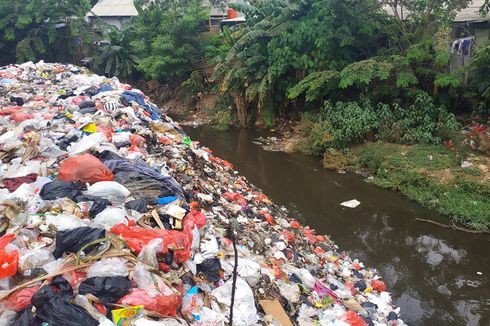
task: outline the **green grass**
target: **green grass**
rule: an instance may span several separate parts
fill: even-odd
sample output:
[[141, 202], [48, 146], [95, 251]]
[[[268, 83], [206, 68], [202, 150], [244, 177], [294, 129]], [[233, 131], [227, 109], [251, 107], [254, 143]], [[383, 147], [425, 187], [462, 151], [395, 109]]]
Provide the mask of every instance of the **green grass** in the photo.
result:
[[[466, 158], [468, 152], [454, 151], [438, 145], [426, 145], [406, 146], [383, 143], [368, 143], [353, 149], [353, 168], [360, 169], [367, 169], [373, 177], [372, 182], [382, 187], [398, 190], [405, 195], [425, 206], [438, 211], [459, 222], [479, 230], [488, 230], [490, 226], [490, 184], [484, 172], [479, 167], [461, 168], [461, 161]], [[478, 163], [487, 162], [485, 157], [472, 155], [472, 162]]]

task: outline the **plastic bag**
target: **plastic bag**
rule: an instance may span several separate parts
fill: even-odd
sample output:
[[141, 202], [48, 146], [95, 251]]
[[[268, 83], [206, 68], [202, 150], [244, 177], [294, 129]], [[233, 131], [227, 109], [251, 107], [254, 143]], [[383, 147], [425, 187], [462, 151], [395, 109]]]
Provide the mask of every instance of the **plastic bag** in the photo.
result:
[[281, 296], [285, 298], [287, 300], [292, 303], [298, 302], [300, 298], [300, 290], [299, 286], [295, 283], [290, 284], [282, 282], [278, 284]]
[[202, 293], [199, 293], [198, 287], [194, 286], [186, 292], [183, 298], [181, 311], [184, 316], [189, 320], [200, 320], [199, 312], [200, 312], [204, 304], [203, 295]]
[[64, 326], [68, 325], [73, 326], [98, 326], [99, 322], [89, 315], [86, 310], [75, 304], [69, 303], [73, 295], [73, 290], [67, 281], [63, 278], [58, 276], [53, 279], [51, 285], [46, 285], [42, 287], [36, 292], [32, 298], [32, 303], [36, 308], [36, 315], [51, 326]]
[[18, 123], [22, 122], [26, 120], [33, 119], [34, 117], [35, 116], [27, 112], [16, 111], [11, 114], [10, 115], [10, 119]]
[[115, 326], [103, 313], [98, 310], [86, 296], [82, 295], [76, 295], [73, 301], [73, 303], [79, 306], [84, 309], [87, 313], [100, 323], [99, 326]]
[[[256, 262], [249, 259], [238, 257], [237, 271], [238, 275], [246, 280], [247, 283], [251, 286], [255, 286], [261, 278], [261, 269], [260, 265]], [[234, 257], [229, 258], [231, 259], [221, 260], [221, 266], [224, 271], [229, 275], [233, 274], [234, 261]]]
[[[258, 316], [255, 304], [254, 295], [252, 290], [248, 284], [241, 277], [237, 277], [236, 282], [236, 288], [233, 315], [233, 325], [252, 325], [258, 322]], [[227, 307], [229, 311], [231, 300], [233, 280], [229, 279], [224, 285], [213, 290], [212, 294], [217, 300], [221, 304]], [[229, 314], [228, 310], [225, 314]]]
[[197, 265], [197, 273], [203, 273], [206, 277], [206, 279], [210, 282], [217, 282], [222, 279], [221, 278], [220, 274], [221, 266], [220, 260], [217, 258], [210, 258], [206, 259], [201, 263]]
[[39, 286], [24, 288], [11, 294], [8, 298], [3, 306], [0, 306], [0, 310], [6, 309], [11, 310], [18, 312], [22, 310], [31, 305], [31, 299], [34, 294], [39, 290]]
[[39, 194], [43, 200], [54, 200], [60, 198], [69, 197], [67, 198], [74, 199], [78, 195], [81, 190], [81, 186], [77, 183], [73, 182], [57, 181], [54, 181], [44, 184]]
[[111, 181], [101, 181], [103, 182], [98, 182], [92, 185], [87, 187], [87, 191], [85, 191], [85, 194], [95, 196], [106, 199], [115, 204], [122, 204], [124, 201], [130, 194], [129, 190], [125, 187], [117, 182]]
[[151, 273], [149, 272], [143, 264], [138, 263], [135, 268], [132, 279], [136, 284], [138, 288], [143, 290], [151, 297], [155, 297], [161, 294], [159, 290], [158, 290]]
[[[95, 240], [100, 239], [105, 237], [105, 229], [86, 227], [80, 227], [71, 230], [65, 231], [58, 231], [56, 235], [56, 245], [53, 254], [54, 258], [60, 258], [64, 252], [77, 253], [83, 247], [87, 244]], [[85, 253], [89, 253], [94, 247], [94, 244], [84, 249]]]
[[98, 214], [96, 216], [93, 221], [95, 225], [103, 227], [107, 230], [110, 230], [114, 225], [121, 224], [127, 224], [126, 213], [124, 209], [120, 208], [111, 207], [107, 207], [107, 208]]
[[11, 310], [3, 310], [3, 311], [0, 315], [0, 325], [14, 325], [15, 321], [17, 317], [17, 313], [15, 311]]
[[91, 294], [97, 297], [105, 306], [109, 303], [115, 303], [125, 295], [128, 294], [131, 288], [131, 283], [127, 277], [116, 276], [114, 277], [94, 277], [88, 278], [81, 282], [78, 291], [80, 295]]
[[15, 275], [17, 272], [19, 256], [19, 251], [15, 250], [7, 252], [4, 248], [14, 239], [15, 235], [13, 234], [6, 234], [0, 238], [0, 279], [1, 279]]
[[29, 184], [35, 182], [37, 178], [37, 174], [33, 173], [27, 175], [22, 177], [10, 178], [4, 178], [2, 181], [5, 187], [6, 188], [11, 192], [13, 192], [19, 188], [22, 184]]
[[95, 132], [83, 138], [77, 142], [73, 143], [69, 146], [68, 145], [67, 151], [69, 152], [70, 156], [74, 156], [88, 151], [93, 148], [97, 148], [99, 145], [107, 140], [104, 134]]
[[154, 297], [150, 297], [144, 290], [138, 289], [132, 289], [130, 293], [122, 298], [119, 303], [124, 305], [135, 306], [142, 305], [147, 310], [156, 312], [164, 316], [176, 316], [178, 307], [181, 305], [182, 298], [176, 293], [169, 295], [161, 295]]
[[159, 238], [163, 239], [164, 244], [160, 253], [164, 254], [168, 253], [170, 248], [173, 252], [175, 262], [182, 263], [190, 258], [190, 248], [191, 242], [189, 238], [189, 235], [184, 232], [180, 231], [156, 229], [147, 229], [139, 227], [130, 227], [123, 224], [119, 224], [110, 229], [111, 233], [121, 235], [130, 249], [136, 253], [140, 253], [143, 247], [155, 238]]
[[196, 321], [191, 325], [196, 326], [211, 326], [209, 325], [218, 326], [225, 326], [225, 317], [224, 315], [206, 307], [202, 307], [201, 311], [199, 313], [199, 320]]
[[114, 277], [118, 276], [123, 277], [128, 277], [129, 273], [127, 266], [124, 260], [115, 257], [113, 258], [108, 258], [100, 260], [89, 267], [87, 273], [87, 277], [91, 278], [92, 277]]
[[78, 217], [74, 215], [54, 215], [48, 214], [50, 215], [46, 215], [46, 223], [48, 226], [51, 225], [55, 227], [57, 231], [71, 230], [72, 229], [80, 227], [87, 226], [85, 222], [81, 219]]
[[43, 248], [37, 248], [39, 249], [23, 250], [22, 249], [18, 264], [19, 272], [25, 276], [29, 276], [34, 268], [35, 269], [42, 268], [46, 264], [54, 260], [54, 258], [50, 250]]
[[148, 211], [148, 209], [146, 201], [143, 199], [135, 199], [125, 203], [125, 207], [128, 209], [134, 210], [140, 213], [144, 213]]
[[385, 292], [386, 290], [386, 286], [384, 282], [380, 280], [373, 280], [371, 283], [371, 287], [375, 290], [379, 292]]
[[105, 209], [108, 206], [112, 204], [109, 200], [101, 198], [96, 196], [84, 195], [80, 195], [75, 197], [75, 201], [78, 203], [83, 202], [89, 202], [93, 203], [89, 211], [89, 216], [94, 217]]
[[84, 183], [93, 183], [101, 181], [113, 181], [113, 176], [109, 169], [97, 158], [90, 154], [83, 154], [66, 159], [61, 163], [59, 171], [59, 178], [64, 181], [78, 181]]
[[344, 317], [344, 321], [348, 323], [351, 326], [366, 326], [368, 325], [365, 320], [360, 317], [357, 313], [351, 310], [349, 311], [348, 311]]
[[158, 269], [158, 266], [157, 253], [162, 251], [163, 243], [163, 239], [157, 238], [152, 240], [146, 245], [145, 245], [139, 254], [137, 258], [140, 262], [149, 266], [155, 269]]

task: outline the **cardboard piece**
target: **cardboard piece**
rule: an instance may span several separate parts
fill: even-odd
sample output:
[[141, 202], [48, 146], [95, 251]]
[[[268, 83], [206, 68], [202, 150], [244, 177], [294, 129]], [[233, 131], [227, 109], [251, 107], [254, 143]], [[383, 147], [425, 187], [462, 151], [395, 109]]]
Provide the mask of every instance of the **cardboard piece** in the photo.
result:
[[282, 306], [279, 302], [278, 300], [260, 300], [259, 302], [263, 309], [266, 314], [267, 315], [271, 315], [277, 320], [281, 323], [282, 326], [293, 326], [293, 324]]

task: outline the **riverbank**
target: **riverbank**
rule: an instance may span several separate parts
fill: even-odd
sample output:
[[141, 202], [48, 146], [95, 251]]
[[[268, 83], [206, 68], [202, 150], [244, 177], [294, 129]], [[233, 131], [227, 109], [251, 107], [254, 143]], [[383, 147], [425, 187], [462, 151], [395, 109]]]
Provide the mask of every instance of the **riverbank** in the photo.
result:
[[381, 187], [399, 191], [406, 196], [424, 206], [435, 210], [449, 217], [455, 222], [467, 225], [473, 229], [481, 231], [488, 231], [490, 220], [490, 159], [485, 156], [473, 153], [465, 155], [441, 145], [423, 145], [407, 146], [385, 143], [367, 143], [352, 149], [346, 156], [334, 151], [327, 151], [322, 162], [326, 168], [342, 169], [361, 172], [369, 176], [368, 181]]
[[[448, 216], [453, 222], [475, 231], [488, 232], [490, 226], [490, 158], [469, 149], [460, 147], [456, 148], [444, 145], [416, 145], [410, 146], [381, 142], [367, 142], [345, 151], [330, 149], [325, 152], [322, 159], [325, 168], [340, 171], [352, 171], [367, 177], [367, 181], [384, 188], [397, 191], [424, 206]], [[258, 141], [266, 150], [309, 153], [306, 148], [308, 141], [296, 123], [284, 120], [275, 130], [278, 136]], [[184, 105], [178, 105], [173, 101], [166, 106], [170, 113], [185, 125], [193, 125], [210, 124], [222, 130], [223, 126], [219, 125], [209, 109], [197, 109], [190, 110]]]

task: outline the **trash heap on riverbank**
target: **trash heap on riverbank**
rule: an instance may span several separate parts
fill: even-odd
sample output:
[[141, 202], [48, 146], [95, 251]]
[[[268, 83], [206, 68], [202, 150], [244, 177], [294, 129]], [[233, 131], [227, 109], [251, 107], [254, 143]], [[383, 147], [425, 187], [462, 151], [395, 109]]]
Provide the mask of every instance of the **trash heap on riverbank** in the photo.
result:
[[301, 225], [235, 171], [230, 163], [213, 155], [210, 150], [189, 139], [176, 123], [166, 116], [139, 91], [116, 80], [89, 74], [85, 69], [74, 66], [39, 62], [0, 68], [0, 298], [0, 325], [105, 325], [226, 325], [256, 325], [404, 325], [384, 283], [375, 270], [341, 252], [329, 238]]

